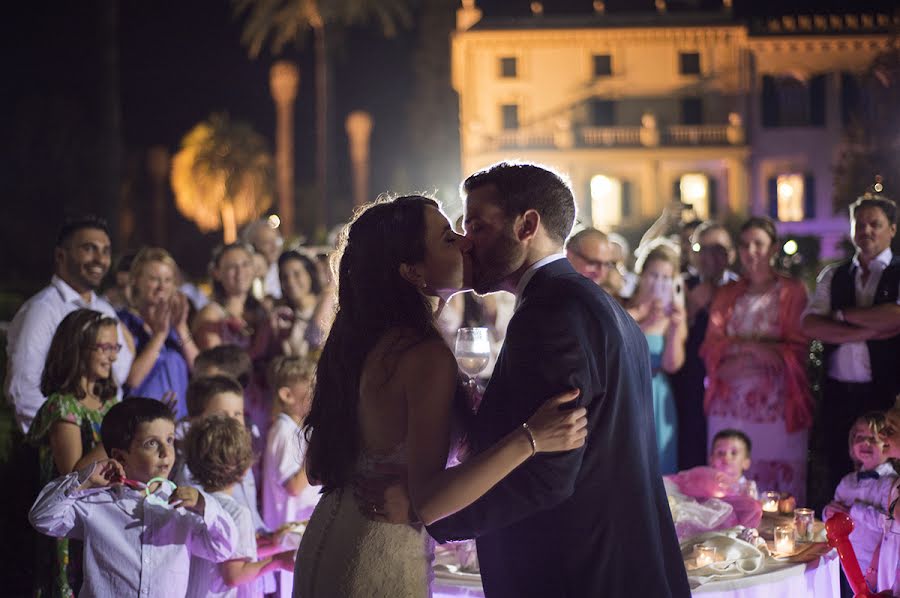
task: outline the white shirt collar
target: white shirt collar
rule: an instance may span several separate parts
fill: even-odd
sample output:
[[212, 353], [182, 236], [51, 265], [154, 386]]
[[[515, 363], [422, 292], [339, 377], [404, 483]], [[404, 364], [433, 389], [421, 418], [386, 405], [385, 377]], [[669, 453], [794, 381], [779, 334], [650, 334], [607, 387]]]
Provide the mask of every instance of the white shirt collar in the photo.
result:
[[884, 462], [874, 469], [881, 476], [896, 475], [896, 472], [893, 467], [889, 462]]
[[534, 263], [523, 273], [516, 287], [515, 294], [518, 303], [520, 300], [523, 292], [526, 287], [537, 271], [540, 268], [553, 262], [566, 258], [566, 253], [558, 253], [549, 255]]
[[[60, 294], [65, 304], [66, 303], [74, 303], [83, 304], [85, 303], [80, 294], [76, 291], [62, 279], [58, 275], [54, 274], [51, 279], [51, 285], [55, 287]], [[96, 295], [92, 290], [90, 293], [90, 298], [85, 304], [89, 306], [93, 305], [96, 299]]]
[[[872, 265], [878, 264], [874, 269], [880, 272], [891, 263], [893, 256], [892, 249], [888, 247], [877, 255], [870, 263], [870, 270]], [[852, 259], [852, 268], [857, 270], [860, 266], [859, 257], [857, 252]]]

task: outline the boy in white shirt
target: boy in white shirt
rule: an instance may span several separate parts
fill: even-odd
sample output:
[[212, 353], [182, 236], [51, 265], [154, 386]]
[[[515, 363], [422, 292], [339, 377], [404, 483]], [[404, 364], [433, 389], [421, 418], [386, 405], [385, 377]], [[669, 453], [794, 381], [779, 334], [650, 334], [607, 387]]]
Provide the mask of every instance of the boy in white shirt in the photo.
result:
[[250, 436], [245, 427], [233, 419], [223, 416], [211, 416], [195, 421], [185, 440], [186, 460], [194, 478], [235, 520], [237, 531], [234, 552], [228, 560], [217, 564], [196, 558], [192, 559], [188, 595], [222, 598], [263, 598], [262, 576], [271, 571], [282, 570], [293, 571], [294, 563], [293, 551], [284, 551], [273, 556], [257, 554], [256, 535], [249, 509], [235, 500], [231, 494], [252, 464], [253, 458]]
[[897, 479], [897, 474], [887, 459], [884, 442], [879, 437], [886, 423], [883, 413], [873, 412], [859, 417], [851, 428], [848, 437], [849, 454], [857, 470], [843, 477], [836, 489], [833, 501], [823, 509], [823, 519], [827, 521], [835, 512], [849, 513], [855, 524], [850, 540], [862, 571], [867, 572], [872, 564], [872, 557], [882, 538], [888, 500], [892, 486]]
[[[880, 517], [883, 532], [880, 545], [872, 559], [872, 565], [866, 573], [866, 578], [869, 586], [883, 592], [885, 596], [900, 596], [900, 499], [900, 492], [895, 478], [889, 494], [884, 500], [886, 515]], [[885, 424], [881, 432], [880, 438], [884, 442], [885, 456], [890, 459], [900, 459], [900, 396], [893, 408], [885, 412]], [[851, 515], [856, 522], [856, 517], [851, 510]]]
[[75, 538], [84, 541], [84, 582], [79, 597], [139, 596], [153, 598], [186, 596], [191, 555], [217, 563], [227, 559], [233, 551], [235, 532], [234, 522], [212, 497], [192, 487], [176, 487], [166, 479], [174, 461], [174, 417], [164, 403], [151, 399], [130, 398], [112, 407], [105, 417], [101, 429], [103, 445], [113, 458], [96, 462], [80, 471], [58, 478], [44, 488], [29, 513], [29, 521], [39, 532], [55, 537]]
[[[275, 530], [287, 523], [308, 520], [319, 499], [320, 486], [310, 485], [304, 465], [306, 442], [300, 427], [309, 411], [311, 403], [310, 387], [313, 365], [302, 357], [277, 357], [271, 364], [269, 375], [270, 386], [275, 394], [274, 410], [275, 418], [268, 434], [266, 449], [263, 459], [263, 518], [269, 528]], [[293, 584], [293, 573], [283, 572], [278, 574], [278, 596], [290, 597]]]

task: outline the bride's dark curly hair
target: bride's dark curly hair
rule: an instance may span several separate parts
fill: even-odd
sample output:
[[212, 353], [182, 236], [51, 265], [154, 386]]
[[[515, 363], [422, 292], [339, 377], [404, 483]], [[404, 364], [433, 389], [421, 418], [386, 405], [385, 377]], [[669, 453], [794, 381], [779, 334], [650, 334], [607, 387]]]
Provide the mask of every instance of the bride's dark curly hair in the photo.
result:
[[435, 326], [431, 304], [414, 286], [400, 275], [400, 265], [420, 263], [425, 257], [425, 211], [427, 206], [439, 207], [435, 201], [421, 196], [404, 196], [389, 200], [379, 200], [360, 209], [340, 234], [337, 250], [331, 259], [337, 282], [338, 304], [335, 318], [318, 363], [311, 409], [303, 427], [308, 444], [306, 463], [308, 476], [327, 490], [344, 486], [350, 481], [360, 451], [360, 428], [358, 419], [359, 385], [364, 361], [375, 345], [388, 330], [397, 328], [410, 331], [417, 342], [431, 338], [441, 338]]

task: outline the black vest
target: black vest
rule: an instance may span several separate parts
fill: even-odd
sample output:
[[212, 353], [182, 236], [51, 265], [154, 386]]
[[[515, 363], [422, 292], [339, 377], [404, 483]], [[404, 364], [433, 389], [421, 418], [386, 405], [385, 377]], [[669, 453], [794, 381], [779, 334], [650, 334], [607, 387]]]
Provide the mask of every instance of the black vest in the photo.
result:
[[[891, 397], [900, 393], [900, 334], [888, 339], [867, 341], [871, 367], [872, 381], [879, 392]], [[854, 274], [851, 270], [852, 263], [848, 261], [837, 267], [831, 283], [830, 296], [832, 311], [856, 306]], [[894, 256], [891, 262], [883, 271], [874, 296], [873, 305], [897, 302], [900, 283], [900, 256]], [[825, 365], [830, 365], [830, 358], [837, 346], [833, 344], [824, 344]]]

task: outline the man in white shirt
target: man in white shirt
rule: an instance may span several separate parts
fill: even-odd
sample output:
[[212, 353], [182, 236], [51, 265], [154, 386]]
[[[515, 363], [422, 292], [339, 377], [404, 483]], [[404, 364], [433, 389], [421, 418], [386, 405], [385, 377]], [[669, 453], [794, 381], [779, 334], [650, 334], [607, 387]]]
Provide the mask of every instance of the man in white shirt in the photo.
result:
[[[8, 399], [14, 406], [17, 420], [23, 432], [27, 432], [37, 412], [46, 399], [40, 390], [40, 382], [51, 341], [58, 325], [66, 315], [79, 308], [90, 308], [115, 319], [116, 315], [111, 305], [95, 293], [111, 264], [111, 244], [105, 221], [89, 216], [66, 222], [59, 232], [54, 253], [55, 272], [49, 285], [25, 302], [15, 315], [10, 327], [7, 340], [8, 368], [6, 392]], [[119, 324], [119, 343], [122, 348], [113, 366], [113, 375], [120, 386], [127, 378], [133, 359], [133, 347]]]
[[283, 239], [279, 231], [271, 226], [265, 218], [251, 222], [242, 232], [242, 239], [245, 243], [249, 243], [266, 261], [267, 269], [264, 281], [264, 294], [275, 299], [280, 299], [282, 295], [278, 269], [278, 257], [280, 256], [283, 244]]
[[815, 292], [803, 316], [803, 328], [806, 335], [824, 342], [827, 376], [823, 384], [822, 423], [825, 433], [829, 488], [835, 488], [843, 475], [852, 469], [845, 440], [856, 416], [869, 411], [883, 411], [891, 407], [900, 388], [900, 256], [894, 256], [890, 248], [896, 229], [896, 205], [886, 197], [866, 195], [850, 206], [852, 239], [857, 252], [852, 260], [826, 267], [819, 275]]

